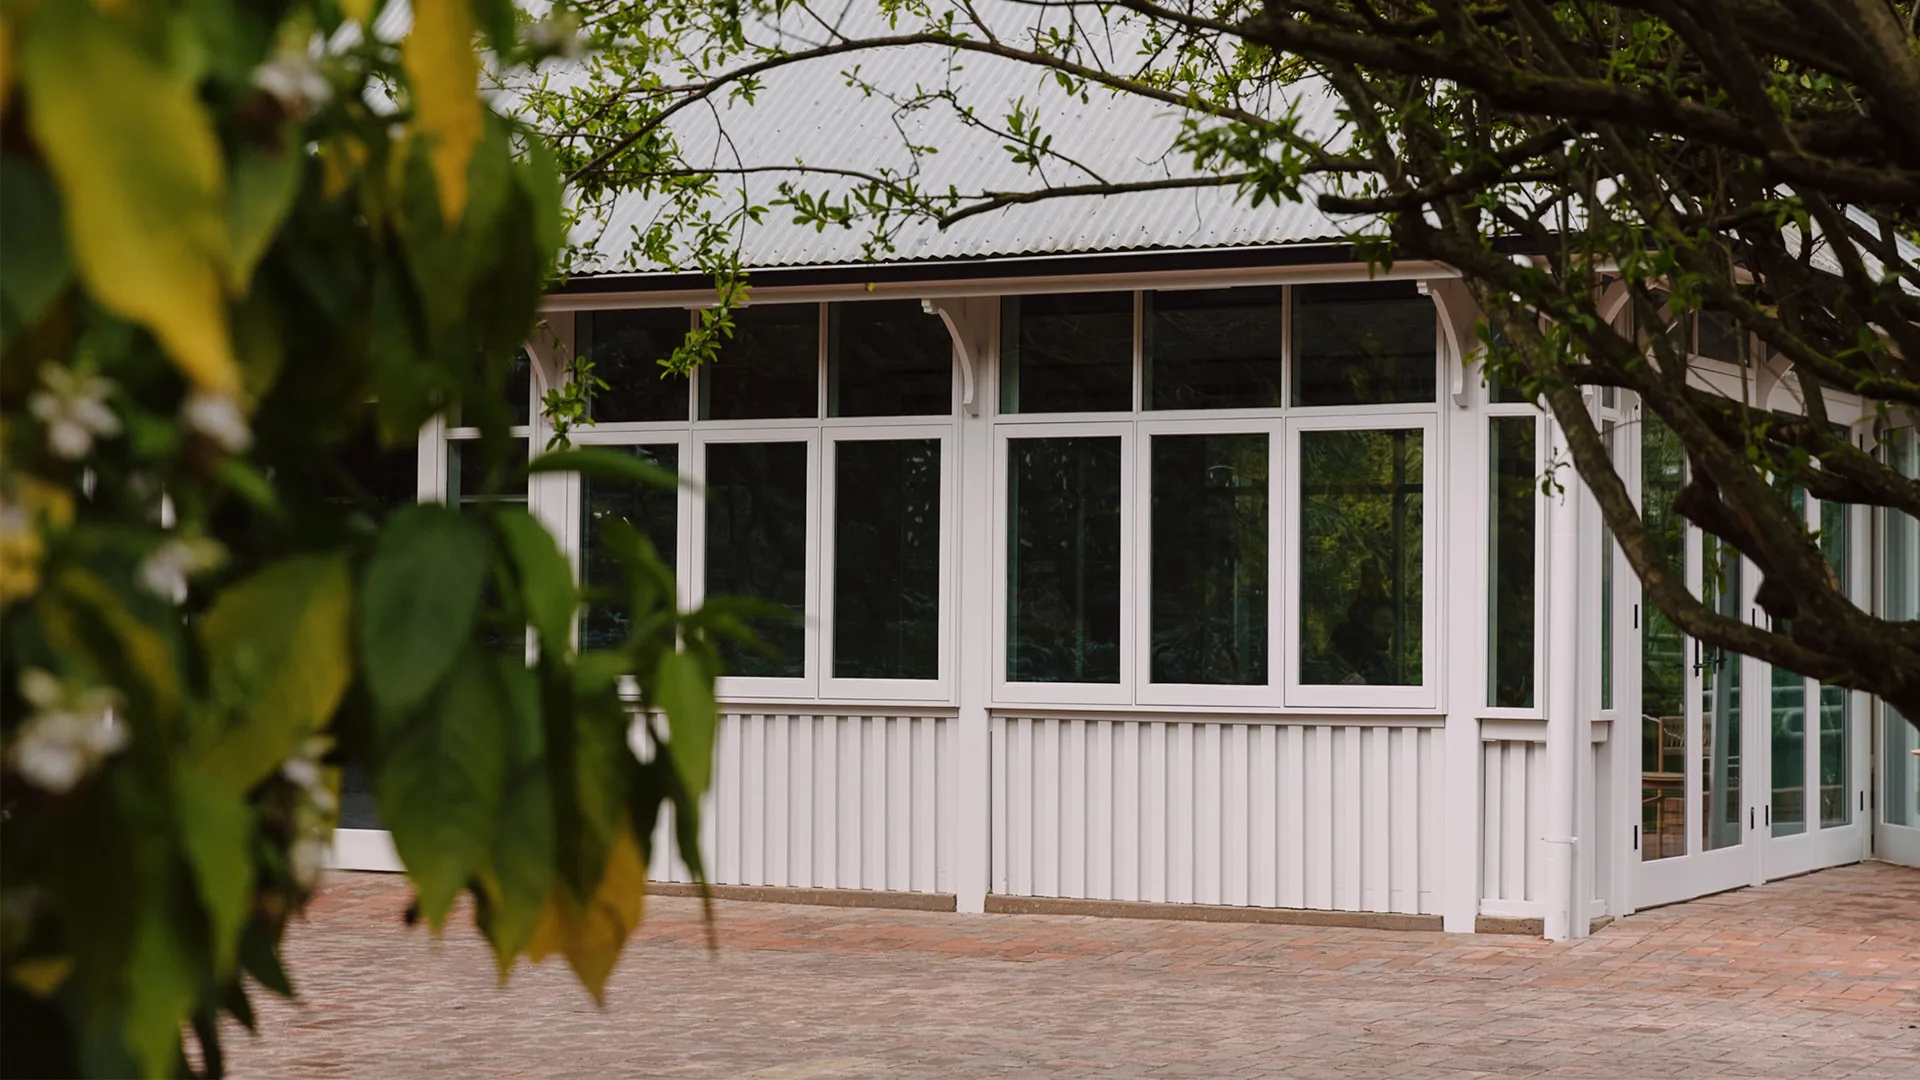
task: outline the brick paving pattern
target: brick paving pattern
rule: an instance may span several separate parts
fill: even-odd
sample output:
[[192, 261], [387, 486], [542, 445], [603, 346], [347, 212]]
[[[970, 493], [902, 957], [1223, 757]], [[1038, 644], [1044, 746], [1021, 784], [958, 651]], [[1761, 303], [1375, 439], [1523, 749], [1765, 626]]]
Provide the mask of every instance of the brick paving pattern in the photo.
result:
[[1037, 1076], [1156, 1077], [1920, 1077], [1920, 871], [1864, 863], [1619, 919], [1583, 942], [1316, 927], [861, 910], [733, 902], [716, 903], [719, 951], [708, 952], [697, 900], [657, 897], [598, 1009], [557, 962], [520, 970], [502, 991], [483, 944], [469, 926], [452, 927], [440, 942], [400, 922], [408, 895], [397, 876], [332, 874], [287, 948], [300, 1002], [259, 1001], [263, 1035], [229, 1034], [230, 1069], [236, 1077], [700, 1077], [762, 1080]]

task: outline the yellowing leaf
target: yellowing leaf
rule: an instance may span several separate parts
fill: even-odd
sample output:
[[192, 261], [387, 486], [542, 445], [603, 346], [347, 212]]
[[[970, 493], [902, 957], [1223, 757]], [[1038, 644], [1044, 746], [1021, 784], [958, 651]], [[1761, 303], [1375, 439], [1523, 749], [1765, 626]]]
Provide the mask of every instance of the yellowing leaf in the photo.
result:
[[201, 767], [240, 792], [252, 787], [286, 760], [299, 740], [329, 718], [350, 681], [352, 589], [346, 560], [332, 556], [301, 556], [276, 563], [224, 591], [199, 625], [211, 667], [211, 680], [217, 701], [228, 708], [233, 720], [201, 735]]
[[61, 190], [73, 259], [82, 282], [103, 307], [151, 330], [174, 362], [197, 386], [225, 393], [237, 392], [241, 383], [228, 336], [224, 284], [228, 248], [223, 164], [214, 130], [191, 79], [167, 67], [115, 21], [88, 3], [44, 3], [21, 46], [20, 66], [34, 135]]
[[65, 956], [31, 958], [14, 962], [7, 970], [7, 979], [38, 997], [48, 997], [63, 983], [73, 968], [73, 958]]
[[414, 27], [402, 44], [402, 59], [408, 74], [417, 130], [426, 138], [428, 159], [437, 184], [442, 209], [449, 225], [457, 223], [464, 211], [468, 195], [467, 170], [474, 147], [482, 135], [482, 105], [477, 92], [479, 65], [474, 46], [475, 26], [469, 0], [413, 0]]
[[340, 6], [343, 16], [350, 20], [365, 23], [371, 14], [374, 0], [341, 0]]
[[646, 882], [646, 866], [630, 827], [623, 828], [610, 851], [602, 879], [594, 894], [584, 905], [576, 904], [560, 883], [555, 884], [528, 946], [529, 958], [537, 963], [557, 953], [565, 956], [569, 965], [598, 1003], [603, 1002], [605, 985], [629, 936], [642, 919]]

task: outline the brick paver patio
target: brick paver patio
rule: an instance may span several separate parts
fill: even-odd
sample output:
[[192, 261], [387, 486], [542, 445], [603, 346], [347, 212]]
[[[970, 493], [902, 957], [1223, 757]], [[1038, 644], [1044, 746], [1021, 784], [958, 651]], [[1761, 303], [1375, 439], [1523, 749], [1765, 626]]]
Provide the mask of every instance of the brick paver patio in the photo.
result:
[[478, 935], [463, 925], [438, 942], [400, 923], [407, 896], [397, 876], [334, 874], [291, 939], [288, 963], [305, 998], [295, 1005], [261, 1000], [262, 1037], [231, 1033], [229, 1066], [238, 1077], [625, 1076], [757, 1078], [1067, 1076], [1136, 1077], [1395, 1077], [1446, 1076], [1693, 1077], [1920, 1077], [1920, 871], [1866, 863], [1621, 919], [1584, 942], [1557, 945], [1531, 939], [1311, 927], [861, 910], [718, 902], [719, 952], [709, 953], [695, 900], [656, 897], [601, 1010], [556, 963], [519, 970], [503, 991]]

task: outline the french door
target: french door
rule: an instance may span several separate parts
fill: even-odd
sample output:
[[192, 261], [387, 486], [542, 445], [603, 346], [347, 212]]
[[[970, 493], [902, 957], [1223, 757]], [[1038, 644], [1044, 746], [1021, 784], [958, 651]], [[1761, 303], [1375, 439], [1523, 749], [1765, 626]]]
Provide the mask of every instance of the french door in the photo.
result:
[[[1866, 855], [1866, 699], [1689, 638], [1656, 611], [1635, 606], [1639, 642], [1640, 786], [1631, 906], [1643, 908], [1851, 861]], [[1690, 591], [1723, 615], [1761, 625], [1766, 617], [1754, 600], [1761, 575], [1735, 551], [1687, 524], [1670, 510], [1686, 469], [1679, 443], [1655, 421], [1647, 421], [1639, 444], [1641, 496], [1649, 531], [1672, 565], [1684, 566]], [[1796, 497], [1842, 580], [1861, 588], [1865, 582], [1864, 518], [1855, 510]]]
[[[1877, 740], [1875, 768], [1877, 815], [1874, 849], [1877, 858], [1920, 867], [1920, 732], [1893, 708], [1877, 702], [1875, 725]], [[1920, 521], [1899, 512], [1880, 513], [1879, 582], [1883, 615], [1892, 619], [1920, 619]], [[1913, 427], [1890, 432], [1881, 444], [1890, 464], [1908, 477], [1920, 476], [1920, 433]]]

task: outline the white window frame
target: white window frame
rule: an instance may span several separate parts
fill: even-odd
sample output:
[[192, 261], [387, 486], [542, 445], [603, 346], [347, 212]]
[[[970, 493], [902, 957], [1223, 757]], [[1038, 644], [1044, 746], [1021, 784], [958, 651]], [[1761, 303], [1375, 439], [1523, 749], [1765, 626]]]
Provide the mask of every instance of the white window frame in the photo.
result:
[[[954, 622], [957, 550], [955, 518], [957, 498], [957, 442], [952, 421], [936, 418], [934, 423], [909, 423], [900, 421], [925, 418], [887, 418], [884, 424], [865, 423], [868, 418], [847, 418], [846, 422], [826, 426], [817, 480], [821, 493], [819, 543], [815, 546], [819, 585], [817, 605], [822, 666], [819, 672], [822, 697], [846, 700], [889, 700], [940, 703], [952, 702], [955, 676]], [[938, 443], [940, 458], [940, 491], [937, 677], [933, 679], [874, 679], [835, 676], [832, 669], [836, 598], [833, 577], [837, 539], [837, 452], [841, 442], [931, 440]]]
[[[1289, 637], [1283, 624], [1277, 560], [1280, 554], [1281, 501], [1285, 492], [1284, 471], [1289, 467], [1285, 420], [1278, 410], [1214, 410], [1204, 419], [1191, 417], [1192, 411], [1182, 410], [1183, 418], [1164, 418], [1164, 414], [1146, 413], [1136, 423], [1135, 470], [1133, 526], [1134, 550], [1138, 551], [1135, 625], [1138, 629], [1131, 648], [1138, 677], [1137, 702], [1142, 705], [1270, 708], [1280, 704], [1283, 696], [1282, 670], [1287, 664], [1285, 645]], [[1152, 441], [1156, 437], [1185, 435], [1263, 435], [1268, 439], [1267, 544], [1267, 682], [1257, 684], [1162, 683], [1153, 681], [1151, 664], [1152, 572]]]
[[1435, 709], [1439, 706], [1444, 660], [1437, 633], [1445, 591], [1438, 576], [1441, 534], [1435, 509], [1441, 498], [1437, 460], [1441, 454], [1437, 408], [1390, 410], [1377, 406], [1296, 410], [1287, 423], [1286, 495], [1282, 512], [1286, 591], [1283, 602], [1285, 625], [1291, 630], [1299, 625], [1301, 613], [1301, 435], [1306, 432], [1336, 431], [1419, 430], [1422, 434], [1422, 683], [1412, 686], [1304, 684], [1301, 680], [1298, 634], [1289, 634], [1294, 650], [1286, 658], [1286, 703], [1290, 706], [1364, 712]]
[[[994, 571], [990, 586], [993, 590], [993, 700], [999, 705], [1131, 705], [1133, 701], [1135, 654], [1128, 644], [1138, 632], [1133, 516], [1138, 516], [1138, 499], [1128, 497], [1137, 488], [1134, 441], [1138, 439], [1133, 418], [1064, 421], [1050, 413], [1045, 420], [997, 423], [994, 430], [993, 485]], [[1010, 440], [1063, 437], [1114, 437], [1120, 439], [1120, 574], [1119, 679], [1116, 683], [1018, 682], [1008, 680], [1009, 558]]]

